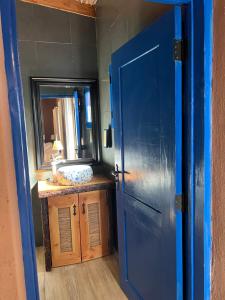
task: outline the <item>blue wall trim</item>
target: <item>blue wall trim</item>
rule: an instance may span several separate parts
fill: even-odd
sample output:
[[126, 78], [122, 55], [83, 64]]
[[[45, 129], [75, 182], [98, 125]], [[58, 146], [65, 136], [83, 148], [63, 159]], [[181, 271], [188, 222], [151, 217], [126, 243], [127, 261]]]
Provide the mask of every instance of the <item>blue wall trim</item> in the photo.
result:
[[200, 299], [209, 300], [211, 289], [211, 218], [211, 121], [212, 63], [213, 27], [213, 0], [144, 0], [150, 2], [179, 5], [186, 4], [187, 17], [187, 21], [185, 25], [189, 27], [187, 36], [190, 44], [189, 51], [188, 73], [190, 77], [188, 85], [190, 90], [188, 94], [191, 101], [190, 106], [190, 126], [189, 137], [190, 145], [188, 157], [190, 159], [187, 173], [189, 176], [188, 190], [189, 208], [187, 225], [188, 229], [188, 248], [187, 253], [192, 257], [187, 259], [189, 261], [187, 278], [188, 280], [188, 299]]
[[205, 26], [204, 30], [205, 34], [204, 45], [205, 57], [204, 61], [205, 83], [205, 102], [204, 113], [205, 117], [204, 122], [205, 126], [204, 139], [204, 149], [205, 173], [204, 175], [205, 179], [204, 202], [204, 269], [204, 299], [209, 300], [211, 295], [211, 239], [211, 199], [212, 193], [211, 180], [212, 168], [211, 170], [212, 154], [212, 120], [211, 116], [212, 114], [212, 83], [213, 41], [213, 0], [204, 0], [204, 21]]
[[189, 67], [188, 78], [190, 78], [189, 90], [188, 94], [190, 97], [190, 143], [190, 163], [188, 175], [189, 185], [190, 185], [188, 189], [189, 193], [189, 202], [188, 223], [189, 230], [188, 235], [188, 239], [189, 247], [188, 252], [189, 258], [187, 262], [188, 264], [188, 271], [189, 275], [188, 278], [188, 282], [187, 299], [194, 300], [194, 285], [195, 275], [194, 271], [195, 251], [195, 241], [194, 237], [195, 233], [195, 151], [194, 147], [195, 143], [195, 130], [194, 132], [195, 124], [194, 114], [195, 106], [195, 100], [194, 83], [195, 79], [194, 68], [194, 27], [193, 8], [193, 2], [187, 7], [187, 19], [190, 20], [187, 25], [188, 27], [188, 31], [187, 36], [190, 41], [189, 50], [190, 56]]
[[34, 234], [32, 212], [30, 190], [27, 154], [27, 148], [24, 115], [24, 111], [20, 72], [17, 46], [16, 23], [16, 15], [15, 0], [1, 0], [0, 5], [2, 25], [4, 49], [5, 55], [5, 64], [8, 88], [8, 92], [10, 112], [11, 120], [15, 168], [17, 184], [17, 189], [19, 210], [21, 230], [25, 279], [27, 298], [29, 300], [39, 300], [37, 274], [34, 240]]

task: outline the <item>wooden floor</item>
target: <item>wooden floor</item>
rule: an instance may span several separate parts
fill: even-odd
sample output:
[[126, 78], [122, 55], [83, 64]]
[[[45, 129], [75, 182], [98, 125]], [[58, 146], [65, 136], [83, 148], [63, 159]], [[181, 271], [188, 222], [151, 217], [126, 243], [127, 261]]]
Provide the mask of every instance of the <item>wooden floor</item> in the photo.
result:
[[40, 298], [42, 300], [127, 300], [127, 298], [119, 287], [118, 280], [118, 264], [116, 259], [113, 255], [83, 263], [64, 267], [53, 268], [51, 272], [45, 272], [44, 259], [44, 252], [42, 247], [37, 248], [37, 262]]

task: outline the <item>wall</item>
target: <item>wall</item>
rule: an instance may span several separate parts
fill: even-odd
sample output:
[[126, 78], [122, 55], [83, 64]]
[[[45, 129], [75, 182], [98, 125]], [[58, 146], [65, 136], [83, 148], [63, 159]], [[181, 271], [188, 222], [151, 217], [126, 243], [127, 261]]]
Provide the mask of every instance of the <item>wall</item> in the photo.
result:
[[[108, 72], [111, 59], [111, 54], [130, 39], [140, 32], [149, 25], [171, 7], [165, 5], [145, 3], [144, 1], [136, 0], [98, 0], [97, 5], [96, 33], [97, 35], [97, 51], [99, 75], [100, 95], [101, 123], [101, 129], [102, 141], [104, 130], [111, 122], [110, 101], [109, 92], [109, 77]], [[102, 148], [103, 161], [110, 170], [114, 165], [114, 149]]]
[[37, 246], [42, 244], [40, 209], [40, 204], [37, 197], [37, 188], [35, 176], [36, 164], [36, 160], [33, 121], [32, 103], [30, 89], [30, 76], [47, 77], [86, 78], [97, 78], [98, 74], [97, 69], [95, 20], [94, 19], [60, 11], [53, 9], [31, 4], [21, 2], [17, 0], [17, 16], [18, 42], [22, 76], [25, 107], [26, 128], [28, 147], [29, 171], [33, 202], [33, 208], [36, 242]]
[[11, 124], [8, 103], [8, 95], [5, 71], [4, 53], [2, 41], [2, 34], [1, 21], [0, 23], [0, 100], [0, 151], [0, 173], [5, 175], [1, 176], [0, 185], [0, 201], [1, 205], [0, 214], [0, 235], [1, 239], [0, 246], [0, 299], [6, 299], [11, 300], [15, 299], [22, 300], [26, 299], [22, 251], [22, 246], [21, 242], [18, 204], [14, 163], [13, 149], [11, 131]]
[[213, 86], [212, 125], [212, 149], [213, 153], [212, 186], [212, 224], [213, 228], [212, 235], [212, 294], [211, 300], [225, 299], [225, 218], [225, 139], [225, 63], [225, 37], [224, 30], [220, 30], [225, 27], [225, 8], [223, 0], [214, 1], [214, 43], [213, 66]]

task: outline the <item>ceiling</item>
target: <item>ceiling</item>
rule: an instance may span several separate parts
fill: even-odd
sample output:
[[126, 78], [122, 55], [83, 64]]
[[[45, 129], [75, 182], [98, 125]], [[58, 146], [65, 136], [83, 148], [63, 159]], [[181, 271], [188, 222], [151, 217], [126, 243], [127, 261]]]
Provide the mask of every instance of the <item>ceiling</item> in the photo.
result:
[[61, 10], [89, 17], [95, 18], [96, 16], [95, 3], [96, 5], [97, 0], [22, 0], [20, 1], [43, 6], [44, 6]]
[[97, 0], [75, 0], [77, 1], [81, 3], [81, 4], [85, 4], [94, 5], [96, 4]]

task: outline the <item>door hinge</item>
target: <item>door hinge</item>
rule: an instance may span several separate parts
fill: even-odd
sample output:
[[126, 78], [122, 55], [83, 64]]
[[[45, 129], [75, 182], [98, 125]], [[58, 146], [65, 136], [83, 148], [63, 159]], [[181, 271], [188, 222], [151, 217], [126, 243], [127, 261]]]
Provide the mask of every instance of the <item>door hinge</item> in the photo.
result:
[[175, 199], [176, 209], [182, 212], [185, 212], [186, 207], [185, 206], [185, 199], [183, 195], [176, 195]]
[[184, 59], [184, 43], [182, 39], [175, 39], [174, 42], [174, 60], [177, 61], [183, 61]]

